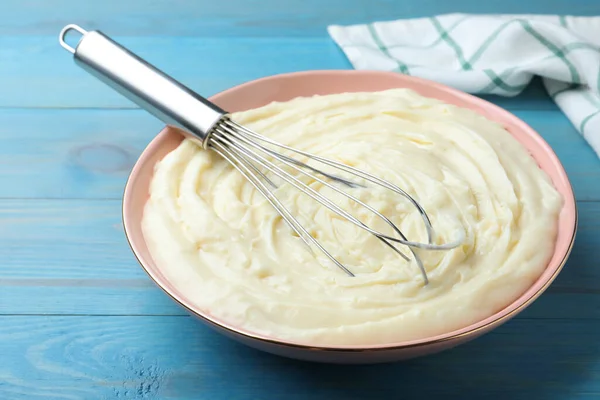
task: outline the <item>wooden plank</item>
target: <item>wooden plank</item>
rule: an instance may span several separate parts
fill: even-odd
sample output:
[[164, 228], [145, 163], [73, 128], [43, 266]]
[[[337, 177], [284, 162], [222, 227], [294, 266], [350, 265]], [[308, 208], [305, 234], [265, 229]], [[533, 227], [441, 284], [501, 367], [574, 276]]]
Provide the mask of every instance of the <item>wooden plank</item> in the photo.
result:
[[[145, 146], [162, 127], [161, 123], [141, 110], [60, 110], [0, 109], [0, 135], [2, 142], [0, 149], [0, 198], [97, 198], [120, 199], [131, 167]], [[527, 122], [543, 136], [555, 150], [562, 161], [573, 183], [578, 201], [600, 200], [600, 160], [563, 114], [546, 111], [518, 111], [514, 113]]]
[[[322, 69], [348, 69], [352, 67], [339, 48], [324, 34], [316, 38], [273, 37], [261, 38], [135, 37], [116, 37], [124, 45], [198, 92], [208, 96], [247, 81], [271, 75], [296, 71]], [[0, 96], [0, 107], [74, 107], [137, 108], [133, 104], [73, 64], [72, 56], [58, 45], [57, 38], [54, 34], [50, 36], [34, 37], [0, 36]], [[539, 109], [556, 110], [554, 103], [549, 99], [540, 83], [536, 82], [517, 98], [488, 97], [505, 108], [516, 109]]]
[[[0, 277], [0, 315], [21, 316], [43, 315], [48, 316], [184, 316], [188, 315], [187, 311], [173, 301], [147, 277], [136, 279], [99, 279], [95, 278], [85, 279], [52, 278], [44, 279], [7, 279]], [[520, 319], [557, 319], [561, 320], [600, 319], [600, 294], [597, 288], [600, 281], [596, 276], [584, 287], [567, 287], [564, 283], [565, 279], [561, 275], [553, 285], [534, 303], [515, 318]], [[563, 275], [569, 270], [583, 268], [571, 262], [567, 264]], [[139, 268], [137, 264], [130, 267]]]
[[258, 352], [219, 335], [192, 318], [180, 317], [0, 317], [0, 353], [6, 362], [0, 363], [0, 399], [79, 399], [102, 398], [145, 399], [324, 399], [382, 399], [446, 397], [466, 399], [488, 398], [493, 399], [533, 399], [596, 398], [600, 393], [600, 345], [597, 339], [600, 321], [522, 320], [515, 320], [472, 342], [439, 354], [406, 362], [371, 366], [336, 366], [299, 362]]
[[[65, 314], [90, 315], [185, 315], [185, 312], [156, 287], [139, 266], [129, 249], [120, 224], [120, 202], [116, 200], [105, 201], [89, 200], [1, 200], [0, 206], [0, 314]], [[568, 264], [551, 287], [523, 316], [530, 318], [600, 318], [600, 270], [596, 268], [600, 253], [597, 243], [597, 233], [600, 228], [600, 202], [581, 202], [580, 206], [580, 226], [577, 240]]]
[[230, 0], [225, 4], [208, 0], [189, 2], [185, 1], [157, 0], [150, 2], [142, 0], [87, 2], [68, 0], [3, 0], [2, 5], [3, 22], [0, 28], [0, 35], [56, 35], [58, 30], [68, 23], [77, 23], [89, 29], [103, 29], [109, 34], [139, 36], [153, 35], [174, 36], [275, 36], [287, 35], [302, 36], [322, 36], [328, 24], [351, 24], [393, 19], [419, 17], [458, 12], [473, 13], [489, 13], [493, 12], [582, 15], [598, 15], [598, 4], [592, 0], [539, 0], [530, 2], [519, 0], [503, 0], [501, 6], [478, 0], [462, 0], [458, 3], [436, 0], [422, 0], [417, 3], [408, 1], [386, 0], [365, 1], [327, 0], [280, 1], [274, 0], [251, 1], [245, 0]]
[[62, 278], [73, 281], [73, 286], [77, 286], [77, 280], [93, 277], [97, 279], [121, 279], [128, 280], [144, 278], [144, 273], [138, 268], [127, 268], [136, 264], [126, 242], [120, 218], [120, 201], [29, 201], [13, 200], [0, 202], [0, 240], [3, 244], [0, 248], [0, 258], [3, 267], [0, 272], [1, 278], [37, 279], [54, 278]]
[[162, 128], [162, 124], [144, 112], [135, 110], [123, 111], [87, 110], [40, 110], [2, 109], [0, 113], [0, 135], [2, 142], [0, 149], [0, 185], [6, 185], [5, 189], [0, 189], [0, 197], [71, 198], [121, 198], [125, 182], [134, 163], [143, 149]]

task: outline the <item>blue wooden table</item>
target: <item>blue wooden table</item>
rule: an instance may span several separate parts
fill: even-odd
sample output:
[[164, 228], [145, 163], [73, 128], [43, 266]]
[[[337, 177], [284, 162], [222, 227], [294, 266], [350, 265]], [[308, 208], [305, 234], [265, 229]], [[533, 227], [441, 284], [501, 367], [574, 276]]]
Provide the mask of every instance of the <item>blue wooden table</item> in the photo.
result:
[[445, 353], [402, 363], [372, 366], [331, 366], [298, 362], [264, 354], [223, 338], [189, 316], [156, 287], [137, 264], [126, 243], [120, 220], [121, 194], [129, 171], [142, 149], [161, 128], [161, 124], [74, 66], [69, 55], [57, 45], [57, 33], [66, 23], [77, 23], [88, 29], [101, 29], [198, 91], [209, 95], [238, 83], [267, 75], [298, 70], [351, 68], [344, 56], [326, 35], [325, 26], [455, 12], [551, 13], [585, 15], [600, 14], [599, 0], [453, 0], [295, 0], [161, 1], [3, 0], [0, 9], [0, 399], [360, 399], [365, 398], [388, 399], [450, 395], [465, 398], [591, 398], [600, 396], [600, 161], [536, 82], [518, 99], [489, 98], [531, 124], [555, 148], [574, 185], [580, 211], [580, 231], [569, 263], [549, 290], [517, 318], [478, 340]]

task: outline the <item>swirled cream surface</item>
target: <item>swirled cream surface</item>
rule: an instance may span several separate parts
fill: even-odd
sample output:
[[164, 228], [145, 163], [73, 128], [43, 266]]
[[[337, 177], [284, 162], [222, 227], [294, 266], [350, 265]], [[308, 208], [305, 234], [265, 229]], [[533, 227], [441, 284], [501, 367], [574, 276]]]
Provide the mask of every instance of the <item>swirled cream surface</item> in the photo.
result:
[[[502, 127], [471, 111], [426, 98], [404, 88], [372, 93], [351, 93], [303, 98], [233, 114], [232, 119], [282, 143], [354, 166], [393, 183], [410, 193], [426, 209], [436, 233], [435, 243], [450, 242], [462, 237], [462, 245], [447, 251], [418, 250], [431, 282], [426, 286], [414, 260], [406, 261], [368, 232], [348, 222], [299, 191], [270, 174], [278, 187], [274, 192], [315, 238], [357, 276], [347, 275], [316, 249], [312, 253], [259, 192], [236, 170], [214, 152], [203, 150], [188, 139], [157, 164], [143, 218], [143, 232], [152, 256], [167, 279], [199, 308], [222, 320], [257, 333], [313, 345], [374, 345], [422, 338], [455, 330], [486, 318], [509, 304], [530, 287], [547, 265], [553, 251], [562, 197], [523, 147]], [[410, 240], [427, 242], [427, 234], [418, 211], [405, 199], [389, 190], [369, 186], [344, 190], [391, 218]], [[312, 188], [328, 197], [370, 226], [392, 235], [392, 230], [375, 215], [314, 180], [306, 181]], [[411, 253], [403, 246], [398, 246], [406, 255]]]

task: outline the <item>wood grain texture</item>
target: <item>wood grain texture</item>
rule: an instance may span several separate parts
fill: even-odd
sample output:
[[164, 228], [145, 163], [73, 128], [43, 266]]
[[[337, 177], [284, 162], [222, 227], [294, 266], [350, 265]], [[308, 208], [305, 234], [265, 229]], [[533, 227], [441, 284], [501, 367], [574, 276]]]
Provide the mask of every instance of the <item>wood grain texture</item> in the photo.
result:
[[491, 333], [463, 346], [437, 355], [402, 363], [372, 366], [333, 366], [293, 361], [258, 352], [218, 335], [195, 319], [186, 317], [131, 317], [0, 317], [0, 354], [12, 363], [0, 363], [0, 398], [5, 399], [228, 399], [232, 400], [253, 399], [348, 399], [446, 398], [479, 399], [483, 397], [497, 399], [594, 399], [600, 394], [600, 343], [597, 339], [600, 320], [513, 320]]
[[540, 1], [506, 0], [500, 1], [462, 0], [451, 2], [440, 0], [403, 1], [393, 0], [295, 0], [291, 1], [261, 0], [229, 0], [225, 3], [216, 1], [156, 0], [107, 0], [100, 2], [65, 0], [3, 0], [2, 5], [3, 22], [0, 26], [0, 35], [55, 35], [59, 28], [69, 23], [77, 23], [88, 26], [92, 29], [100, 28], [113, 35], [144, 36], [158, 35], [167, 36], [247, 37], [288, 35], [301, 37], [324, 36], [324, 29], [329, 24], [351, 24], [402, 18], [421, 17], [453, 12], [480, 13], [496, 12], [583, 15], [598, 15], [598, 3], [594, 0], [544, 0]]

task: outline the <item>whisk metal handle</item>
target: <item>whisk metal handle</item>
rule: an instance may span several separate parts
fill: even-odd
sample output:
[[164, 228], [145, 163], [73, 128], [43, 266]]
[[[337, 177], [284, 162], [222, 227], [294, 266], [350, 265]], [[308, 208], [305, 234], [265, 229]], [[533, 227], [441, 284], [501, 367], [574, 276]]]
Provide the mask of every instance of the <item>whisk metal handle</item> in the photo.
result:
[[[202, 142], [203, 147], [206, 147], [209, 135], [214, 126], [228, 113], [120, 45], [99, 31], [87, 31], [76, 25], [71, 24], [64, 27], [59, 36], [60, 45], [73, 54], [76, 64], [167, 124], [176, 126]], [[78, 31], [82, 36], [75, 48], [66, 43], [65, 36], [70, 31]]]

